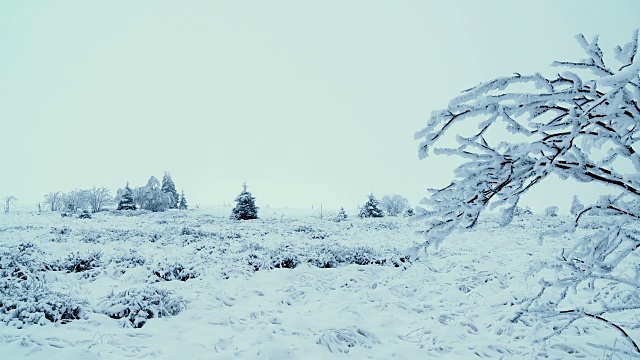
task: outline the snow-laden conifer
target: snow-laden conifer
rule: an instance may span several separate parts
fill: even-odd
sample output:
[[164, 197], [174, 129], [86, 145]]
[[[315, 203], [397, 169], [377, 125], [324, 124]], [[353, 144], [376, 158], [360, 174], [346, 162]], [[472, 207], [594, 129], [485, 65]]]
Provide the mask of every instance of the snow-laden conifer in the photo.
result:
[[165, 172], [163, 178], [161, 187], [161, 191], [165, 194], [169, 195], [170, 199], [169, 200], [169, 208], [172, 209], [178, 208], [179, 196], [176, 190], [174, 182], [172, 180], [170, 173]]
[[243, 185], [243, 190], [236, 199], [236, 205], [232, 212], [231, 218], [238, 220], [243, 220], [258, 219], [258, 208], [255, 204], [255, 199], [250, 192], [247, 191], [247, 186], [245, 182]]
[[368, 196], [368, 200], [365, 204], [361, 209], [359, 215], [360, 218], [367, 218], [371, 217], [378, 218], [384, 216], [383, 212], [379, 207], [379, 202], [371, 192]]
[[129, 185], [128, 181], [125, 187], [124, 191], [118, 204], [117, 210], [136, 210], [136, 204], [134, 203], [132, 190], [129, 186]]

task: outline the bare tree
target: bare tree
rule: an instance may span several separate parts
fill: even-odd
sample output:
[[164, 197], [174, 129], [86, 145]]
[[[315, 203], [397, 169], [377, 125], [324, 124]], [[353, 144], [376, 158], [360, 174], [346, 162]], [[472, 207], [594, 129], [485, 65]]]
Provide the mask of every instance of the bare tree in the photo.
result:
[[[622, 336], [625, 347], [619, 342], [613, 351], [640, 356], [640, 348], [629, 332], [630, 327], [637, 326], [637, 322], [616, 323], [615, 319], [633, 319], [640, 308], [640, 270], [630, 258], [640, 247], [640, 238], [636, 229], [640, 221], [640, 157], [637, 151], [640, 138], [640, 63], [638, 56], [638, 30], [631, 42], [614, 49], [616, 68], [606, 66], [597, 36], [590, 42], [581, 35], [576, 37], [587, 58], [576, 62], [554, 62], [554, 66], [572, 69], [548, 78], [540, 74], [525, 76], [518, 74], [489, 81], [464, 91], [462, 95], [450, 101], [448, 108], [433, 112], [425, 128], [416, 134], [416, 139], [423, 139], [419, 150], [421, 159], [431, 153], [457, 155], [467, 160], [456, 169], [454, 179], [449, 186], [432, 192], [431, 197], [422, 201], [419, 215], [427, 224], [425, 247], [439, 244], [452, 230], [474, 228], [481, 212], [489, 208], [501, 208], [502, 225], [511, 221], [521, 196], [553, 173], [561, 178], [608, 185], [616, 195], [604, 195], [594, 204], [588, 205], [576, 215], [573, 222], [560, 230], [544, 233], [540, 237], [574, 233], [586, 214], [597, 211], [607, 216], [611, 223], [577, 240], [575, 246], [565, 250], [555, 259], [549, 259], [540, 266], [540, 270], [552, 268], [553, 277], [543, 279], [540, 291], [523, 301], [521, 311], [512, 321], [525, 323], [525, 318], [544, 319], [539, 325], [550, 324], [547, 339], [573, 326], [577, 320], [600, 322]], [[456, 134], [455, 143], [440, 141], [455, 128], [467, 131]], [[611, 348], [611, 344], [588, 344], [601, 349]]]
[[99, 212], [103, 207], [105, 205], [109, 204], [112, 200], [110, 190], [104, 187], [98, 188], [94, 185], [92, 189], [86, 190], [87, 200], [92, 212], [95, 213]]
[[408, 208], [409, 204], [408, 200], [400, 195], [396, 194], [392, 195], [384, 195], [380, 201], [380, 206], [386, 211], [389, 216], [397, 216], [402, 213], [403, 213], [406, 208]]
[[57, 192], [51, 192], [45, 195], [44, 194], [45, 204], [49, 204], [51, 211], [57, 211], [61, 209], [62, 203], [63, 193], [59, 191], [55, 191]]
[[14, 196], [6, 196], [4, 199], [5, 204], [4, 207], [4, 211], [5, 213], [9, 213], [10, 209], [10, 205], [15, 203], [16, 201], [17, 203], [17, 198]]

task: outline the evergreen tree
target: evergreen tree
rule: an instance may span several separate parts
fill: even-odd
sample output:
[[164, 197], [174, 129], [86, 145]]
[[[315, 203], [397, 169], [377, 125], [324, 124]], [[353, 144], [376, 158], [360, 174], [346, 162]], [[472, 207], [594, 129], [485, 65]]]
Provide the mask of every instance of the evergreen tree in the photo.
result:
[[127, 182], [124, 192], [118, 205], [117, 210], [136, 210], [137, 208], [134, 202], [132, 189], [129, 187], [129, 183]]
[[245, 182], [243, 185], [243, 190], [238, 196], [235, 201], [237, 203], [235, 207], [232, 211], [231, 219], [241, 220], [258, 219], [257, 212], [258, 209], [255, 205], [255, 198], [247, 190], [247, 186]]
[[187, 210], [188, 208], [187, 202], [185, 197], [184, 195], [184, 191], [182, 190], [178, 207], [178, 209], [183, 210]]
[[570, 213], [575, 216], [577, 215], [584, 210], [584, 206], [579, 200], [577, 195], [574, 195], [573, 197]]
[[174, 182], [172, 180], [170, 173], [165, 172], [162, 182], [161, 191], [166, 194], [170, 195], [170, 199], [169, 208], [172, 209], [178, 208], [179, 196], [176, 190]]
[[377, 218], [385, 216], [379, 206], [378, 200], [374, 196], [372, 192], [368, 197], [368, 201], [366, 203], [361, 209], [359, 216], [361, 218], [366, 218], [373, 217]]
[[347, 219], [348, 216], [345, 211], [343, 207], [341, 207], [339, 212], [334, 219], [335, 222], [339, 222]]

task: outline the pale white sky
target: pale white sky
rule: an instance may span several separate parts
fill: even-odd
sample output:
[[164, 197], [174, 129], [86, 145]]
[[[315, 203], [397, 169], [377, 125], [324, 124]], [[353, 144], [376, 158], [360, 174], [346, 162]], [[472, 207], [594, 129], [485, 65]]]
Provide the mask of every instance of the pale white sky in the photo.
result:
[[[284, 207], [341, 206], [353, 207], [366, 201], [366, 194], [402, 193], [415, 206], [427, 188], [447, 185], [452, 175], [452, 158], [432, 158], [418, 162], [414, 132], [423, 128], [431, 111], [442, 108], [462, 90], [497, 76], [538, 71], [549, 73], [552, 60], [577, 60], [583, 57], [573, 35], [600, 36], [605, 51], [630, 40], [633, 29], [639, 26], [640, 1], [336, 1], [308, 2], [292, 1], [106, 1], [0, 1], [0, 196], [15, 195], [21, 203], [36, 203], [48, 191], [107, 186], [114, 192], [128, 181], [134, 186], [143, 186], [152, 174], [161, 179], [164, 171], [170, 171], [179, 190], [183, 188], [191, 205], [231, 203], [246, 180], [260, 206]], [[533, 195], [532, 205], [543, 207], [571, 199], [562, 189], [549, 189]]]

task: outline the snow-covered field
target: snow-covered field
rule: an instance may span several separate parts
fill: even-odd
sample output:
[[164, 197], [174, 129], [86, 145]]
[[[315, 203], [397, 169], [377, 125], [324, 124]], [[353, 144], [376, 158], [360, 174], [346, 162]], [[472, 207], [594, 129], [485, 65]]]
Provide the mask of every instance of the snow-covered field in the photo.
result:
[[606, 358], [611, 354], [586, 345], [588, 341], [613, 347], [621, 341], [614, 331], [601, 324], [585, 322], [547, 341], [536, 341], [548, 333], [547, 327], [511, 321], [519, 308], [515, 303], [538, 290], [537, 278], [525, 276], [529, 266], [538, 260], [551, 259], [572, 242], [568, 238], [549, 239], [540, 247], [536, 237], [541, 230], [556, 226], [569, 218], [521, 217], [505, 228], [499, 228], [493, 218], [485, 218], [476, 231], [451, 235], [441, 248], [416, 262], [407, 257], [407, 248], [422, 240], [420, 223], [411, 223], [405, 218], [362, 219], [353, 218], [337, 223], [310, 212], [265, 209], [259, 221], [229, 221], [229, 207], [159, 213], [131, 212], [124, 216], [112, 211], [95, 214], [92, 219], [61, 217], [59, 213], [16, 212], [0, 215], [0, 359], [112, 359], [133, 358], [156, 359], [289, 359], [372, 358], [376, 359], [459, 358]]

